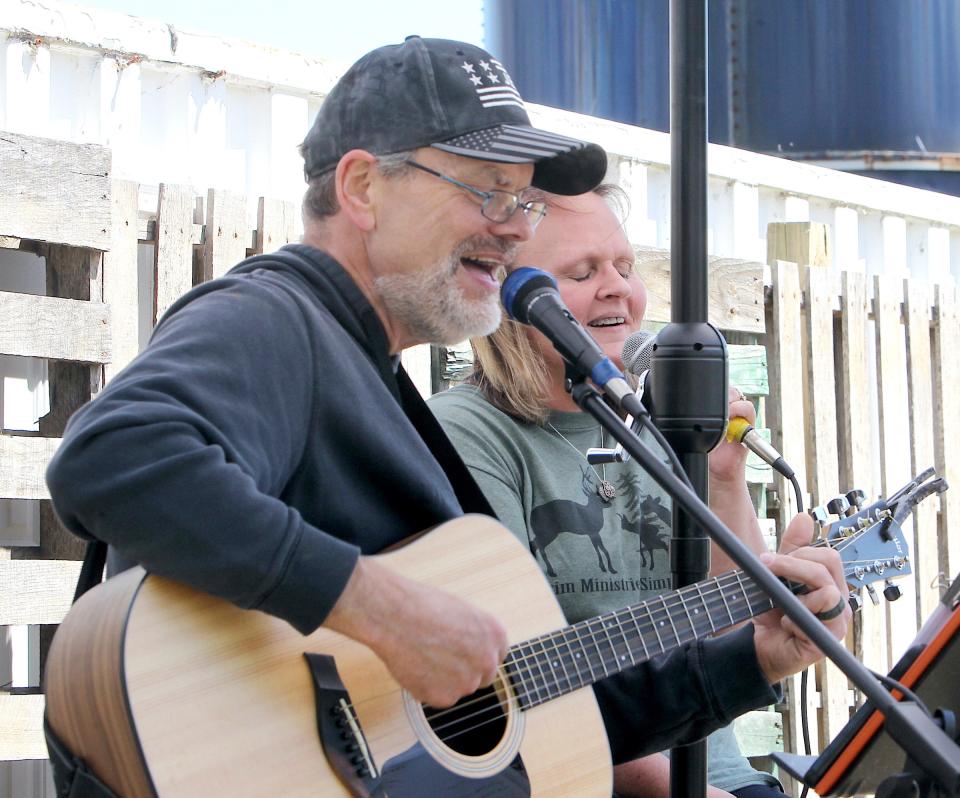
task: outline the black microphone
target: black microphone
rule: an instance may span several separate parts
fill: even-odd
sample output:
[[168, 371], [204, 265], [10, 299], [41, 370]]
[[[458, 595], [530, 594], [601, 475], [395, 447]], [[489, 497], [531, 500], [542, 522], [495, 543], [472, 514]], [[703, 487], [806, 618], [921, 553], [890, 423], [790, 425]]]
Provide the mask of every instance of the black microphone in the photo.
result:
[[[775, 448], [757, 433], [753, 426], [742, 417], [736, 417], [729, 420], [726, 432], [726, 440], [743, 445], [789, 479], [794, 476], [794, 472]], [[640, 381], [639, 394], [643, 396], [649, 383], [651, 358], [650, 332], [638, 331], [629, 336], [622, 349], [622, 358], [625, 370], [639, 377]]]
[[556, 281], [552, 275], [533, 267], [521, 267], [511, 272], [504, 281], [501, 290], [501, 299], [509, 317], [521, 323], [531, 325], [545, 335], [564, 360], [580, 373], [587, 377], [619, 406], [635, 416], [646, 412], [622, 374], [585, 329], [572, 315], [560, 297]]

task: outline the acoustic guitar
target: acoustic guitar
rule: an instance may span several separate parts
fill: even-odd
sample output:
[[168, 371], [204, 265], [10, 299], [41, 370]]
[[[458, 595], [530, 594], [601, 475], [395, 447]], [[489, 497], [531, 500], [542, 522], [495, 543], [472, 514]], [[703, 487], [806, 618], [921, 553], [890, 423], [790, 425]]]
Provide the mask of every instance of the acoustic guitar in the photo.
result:
[[[772, 603], [743, 572], [734, 571], [627, 608], [569, 625], [535, 560], [507, 529], [486, 516], [467, 516], [445, 524], [378, 559], [401, 574], [455, 594], [498, 616], [507, 628], [512, 645], [495, 684], [443, 711], [422, 705], [398, 686], [380, 660], [360, 643], [322, 628], [304, 637], [281, 619], [245, 610], [167, 579], [133, 568], [87, 592], [73, 607], [53, 640], [46, 675], [47, 719], [54, 733], [118, 795], [131, 797], [293, 796], [471, 796], [610, 797], [613, 775], [603, 723], [590, 684], [657, 655], [770, 610]], [[902, 529], [880, 503], [832, 527], [828, 544], [840, 550], [850, 587], [911, 572]]]

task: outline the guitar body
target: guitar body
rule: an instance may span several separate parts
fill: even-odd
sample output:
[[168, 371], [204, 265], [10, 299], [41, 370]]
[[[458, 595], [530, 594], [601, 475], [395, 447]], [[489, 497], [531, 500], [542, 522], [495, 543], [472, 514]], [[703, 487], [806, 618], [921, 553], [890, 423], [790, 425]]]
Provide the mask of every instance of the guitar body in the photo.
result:
[[[369, 648], [322, 628], [306, 638], [284, 622], [260, 612], [244, 610], [175, 582], [132, 569], [85, 594], [60, 626], [50, 653], [46, 675], [47, 719], [56, 735], [120, 796], [183, 798], [216, 795], [348, 796], [364, 793], [343, 783], [325, 754], [318, 731], [316, 692], [304, 652], [320, 653], [333, 663], [381, 780], [374, 794], [400, 798], [430, 794], [449, 796], [610, 796], [613, 787], [607, 738], [591, 688], [582, 688], [522, 712], [501, 689], [505, 718], [489, 751], [463, 753], [439, 743], [417, 708]], [[494, 614], [506, 625], [511, 645], [565, 626], [565, 618], [533, 558], [505, 527], [483, 516], [468, 516], [446, 524], [377, 559], [407, 577], [446, 590]]]

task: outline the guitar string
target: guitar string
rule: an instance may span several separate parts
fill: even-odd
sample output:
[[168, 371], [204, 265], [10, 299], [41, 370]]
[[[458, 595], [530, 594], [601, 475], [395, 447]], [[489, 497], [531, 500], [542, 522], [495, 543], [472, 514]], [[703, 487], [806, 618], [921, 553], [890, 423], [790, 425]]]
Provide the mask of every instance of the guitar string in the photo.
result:
[[[448, 723], [437, 725], [431, 724], [432, 729], [442, 741], [446, 742], [456, 737], [476, 730], [491, 723], [500, 722], [503, 717], [502, 706], [499, 700], [495, 698], [494, 694], [489, 693], [481, 697], [465, 702], [447, 710], [442, 710], [431, 716], [431, 722], [454, 711], [458, 711], [458, 716]], [[494, 716], [450, 734], [443, 734], [449, 729], [480, 717], [490, 712], [494, 712]], [[551, 665], [551, 671], [554, 675], [554, 683], [560, 690], [559, 694], [563, 694], [573, 687], [573, 681], [564, 668], [568, 690], [564, 690], [560, 679], [556, 677], [556, 673]], [[542, 645], [545, 641], [549, 641], [553, 635], [553, 633], [528, 641], [525, 645], [530, 646], [535, 643], [541, 643], [543, 654], [547, 653], [547, 647]], [[596, 643], [603, 633], [587, 625], [588, 636]], [[581, 681], [577, 688], [586, 686], [587, 682], [583, 682], [583, 675], [579, 667], [571, 659], [570, 664], [576, 668], [577, 674]], [[528, 683], [527, 677], [521, 672], [523, 668], [518, 668], [517, 673], [522, 686], [526, 687]], [[539, 657], [536, 653], [512, 662], [514, 664], [532, 659], [539, 663]], [[470, 714], [464, 715], [459, 712], [468, 707], [475, 707], [479, 704], [486, 704]], [[592, 620], [597, 621], [603, 618], [613, 617], [614, 613], [609, 613]], [[553, 650], [563, 658], [558, 645], [554, 645]], [[505, 679], [509, 681], [509, 673], [501, 673]], [[527, 669], [527, 674], [533, 674], [533, 667]], [[497, 703], [491, 707], [490, 703], [491, 699], [495, 699]], [[549, 688], [546, 688], [548, 701], [550, 697]], [[720, 591], [714, 591], [716, 597], [720, 595]], [[610, 645], [615, 646], [607, 634]], [[578, 639], [583, 643], [583, 637], [578, 635]], [[501, 671], [506, 671], [506, 666], [501, 666]], [[734, 576], [737, 572], [733, 572], [727, 576]], [[536, 667], [542, 674], [544, 669]], [[677, 646], [681, 642], [678, 635]], [[532, 680], [537, 681], [534, 674]], [[624, 635], [625, 642], [629, 642]], [[540, 692], [539, 687], [535, 691]]]
[[[470, 715], [462, 716], [462, 711], [488, 701], [494, 696], [488, 694], [462, 702], [452, 707], [438, 711], [431, 716], [431, 722], [446, 718], [455, 712], [458, 716], [445, 725], [432, 725], [433, 730], [441, 740], [447, 740], [498, 721], [502, 715], [500, 702], [494, 707], [484, 707]], [[723, 594], [727, 588], [733, 585], [742, 572], [732, 571], [711, 580], [716, 583], [715, 587], [702, 592], [703, 602], [709, 613], [724, 605]], [[536, 660], [536, 655], [522, 655], [511, 661], [510, 665], [515, 666], [515, 675], [521, 689], [531, 695], [530, 683], [536, 681], [530, 662]], [[666, 616], [666, 612], [683, 604], [682, 597], [675, 592], [663, 599], [656, 608], [646, 610], [649, 617], [645, 624], [647, 634], [660, 615]], [[600, 632], [594, 627], [597, 621], [612, 614], [611, 613], [566, 628], [580, 627], [586, 634], [578, 634], [578, 642], [582, 644], [597, 643]], [[441, 736], [441, 732], [453, 725], [492, 710], [497, 713], [494, 717], [466, 728], [445, 737]], [[528, 645], [553, 640], [550, 650], [564, 657], [554, 637], [558, 632], [553, 632], [524, 642]], [[508, 667], [505, 663], [498, 668], [498, 674], [505, 683], [511, 683]], [[568, 663], [577, 669], [577, 675], [581, 681], [580, 687], [585, 686], [581, 669], [568, 656]], [[633, 640], [639, 639], [644, 633], [640, 631], [637, 619], [633, 619], [638, 628]], [[547, 653], [548, 648], [544, 645], [541, 653]], [[349, 708], [353, 711], [354, 705], [350, 703]], [[372, 699], [366, 699], [363, 703], [369, 703]], [[573, 680], [568, 678], [568, 686]], [[519, 650], [520, 646], [512, 651]]]
[[[525, 646], [530, 649], [531, 653], [516, 657], [510, 661], [520, 686], [528, 697], [545, 689], [548, 701], [550, 697], [549, 685], [542, 688], [536, 686], [537, 680], [534, 670], [530, 665], [532, 660], [537, 671], [544, 675], [542, 664], [547, 664], [543, 657], [548, 654], [556, 654], [563, 669], [568, 691], [573, 687], [573, 681], [564, 665], [568, 664], [574, 668], [581, 687], [587, 685], [580, 667], [571, 657], [571, 645], [564, 635], [562, 641], [558, 636], [569, 630], [577, 629], [577, 643], [584, 644], [584, 636], [579, 634], [579, 630], [586, 630], [586, 643], [594, 643], [599, 654], [600, 648], [600, 640], [604, 639], [615, 655], [617, 650], [610, 636], [609, 626], [599, 622], [612, 619], [616, 620], [622, 632], [617, 638], [629, 649], [629, 645], [639, 640], [643, 644], [643, 638], [652, 631], [656, 632], [658, 622], [662, 628], [666, 618], [672, 622], [670, 610], [683, 607], [688, 618], [690, 632], [694, 634], [694, 638], [713, 632], [713, 625], [708, 616], [705, 620], [711, 623], [711, 631], [698, 632], [689, 615], [683, 594], [675, 591], [668, 595], [660, 596], [660, 605], [652, 607], [648, 606], [657, 602], [656, 597], [641, 605], [635, 605], [616, 612], [603, 615], [527, 641], [517, 646], [512, 652], [518, 651]], [[703, 590], [700, 582], [695, 596], [706, 606], [709, 616], [722, 606], [732, 618], [725, 594], [735, 583], [739, 583], [751, 613], [750, 618], [768, 610], [755, 611], [751, 603], [751, 599], [745, 594], [743, 580], [747, 575], [742, 571], [732, 571], [709, 580], [715, 584], [707, 590]], [[501, 707], [499, 699], [494, 707], [489, 706], [471, 715], [462, 716], [462, 709], [494, 699], [492, 692], [437, 712], [431, 716], [431, 722], [456, 712], [459, 716], [450, 725], [432, 727], [437, 733], [455, 723], [461, 723], [484, 712], [493, 710], [497, 712], [497, 717], [474, 726], [462, 730], [444, 739], [451, 739], [499, 719]], [[836, 549], [843, 549], [855, 541], [860, 535], [830, 541], [819, 540], [811, 546], [818, 547], [827, 546]], [[628, 633], [619, 622], [620, 618], [630, 614], [630, 622], [636, 629], [635, 633]], [[510, 675], [505, 664], [497, 668], [501, 678], [509, 684]], [[844, 566], [849, 571], [851, 567], [862, 563], [871, 565], [875, 560], [845, 561]], [[561, 680], [550, 665], [553, 675], [553, 684], [560, 689], [559, 696], [564, 693]], [[644, 622], [645, 629], [641, 629], [640, 622], [634, 615], [641, 608], [647, 616]], [[589, 655], [587, 651], [587, 664], [591, 672], [591, 681], [595, 681]], [[761, 591], [752, 596], [754, 600], [761, 597], [770, 601]], [[674, 636], [678, 641], [672, 648], [682, 643], [674, 625]], [[660, 653], [668, 649], [659, 641], [659, 632], [657, 634]], [[600, 664], [607, 675], [608, 670], [600, 653]], [[538, 652], [532, 651], [533, 644], [539, 644], [542, 649]], [[561, 643], [567, 647], [568, 651], [566, 655], [560, 650]], [[759, 590], [755, 583], [747, 582], [754, 591]], [[623, 666], [617, 664], [616, 671], [621, 670]], [[637, 661], [631, 656], [631, 665]], [[734, 599], [739, 600], [739, 596], [735, 594]], [[530, 688], [531, 682], [535, 687]]]
[[[431, 722], [445, 715], [454, 710], [460, 712], [463, 708], [485, 703], [485, 705], [466, 715], [460, 714], [451, 722], [439, 725], [432, 725], [432, 729], [442, 742], [448, 742], [456, 737], [476, 730], [490, 724], [505, 721], [501, 703], [492, 692], [483, 696], [465, 703], [458, 704], [455, 708], [440, 711], [431, 717]], [[725, 581], [732, 582], [736, 581], [740, 584], [745, 599], [750, 610], [750, 614], [741, 620], [758, 615], [772, 607], [769, 598], [765, 596], [756, 584], [749, 581], [745, 582], [746, 574], [740, 570], [724, 575]], [[577, 688], [583, 687], [588, 683], [583, 680], [583, 675], [576, 663], [571, 661], [570, 664], [575, 667], [580, 683], [574, 688], [573, 681], [565, 667], [563, 668], [566, 679], [566, 691], [561, 679], [557, 678], [552, 665], [551, 670], [554, 675], [554, 684], [559, 689], [558, 696]], [[466, 722], [476, 720], [491, 712], [493, 716], [449, 734], [444, 733], [455, 726], [461, 726]], [[726, 602], [723, 596], [725, 589], [716, 589], [712, 590], [714, 600], [719, 596], [722, 604], [726, 607]], [[553, 635], [546, 635], [528, 642], [528, 646], [540, 641], [544, 654], [547, 648], [542, 645], [544, 640], [549, 640]], [[587, 628], [595, 643], [599, 633], [588, 624]], [[701, 636], [691, 620], [690, 631], [695, 637]], [[517, 673], [522, 684], [525, 688], [528, 680], [522, 673]], [[759, 598], [763, 598], [764, 605], [758, 609], [753, 603]], [[598, 621], [603, 618], [613, 617], [622, 613], [610, 613], [591, 621]], [[676, 646], [683, 642], [675, 630]], [[561, 664], [564, 656], [560, 651], [558, 646], [553, 646], [554, 650], [560, 654]], [[752, 597], [745, 592], [747, 587], [753, 588], [754, 593]], [[616, 652], [611, 638], [606, 634], [612, 649]], [[628, 636], [623, 634], [623, 643], [629, 643]], [[546, 689], [547, 700], [551, 699], [549, 688]], [[719, 606], [719, 602], [713, 601], [714, 606], [711, 611]], [[668, 605], [664, 600], [664, 611], [666, 612]], [[508, 680], [510, 674], [500, 674]], [[533, 654], [533, 659], [538, 659], [538, 654]], [[538, 666], [537, 670], [543, 673], [543, 669]], [[532, 667], [526, 673], [532, 673]], [[631, 664], [637, 664], [634, 659]], [[667, 649], [661, 645], [662, 650]], [[621, 669], [618, 664], [617, 671]], [[638, 627], [638, 633], [642, 634]], [[661, 619], [660, 624], [664, 624]], [[539, 699], [539, 695], [534, 698]], [[538, 699], [537, 703], [542, 703]]]
[[[496, 722], [501, 718], [501, 707], [499, 703], [493, 707], [483, 707], [470, 715], [460, 716], [446, 725], [433, 726], [433, 730], [445, 741], [490, 723]], [[586, 636], [578, 635], [578, 642], [583, 642], [585, 637], [589, 637], [599, 647], [599, 640], [606, 639], [606, 643], [616, 654], [616, 644], [607, 631], [607, 624], [599, 624], [601, 620], [613, 618], [622, 613], [609, 613], [591, 620], [584, 628], [587, 632]], [[575, 669], [579, 683], [574, 688], [574, 680], [563, 666], [564, 677], [558, 677], [554, 665], [549, 666], [554, 677], [553, 682], [555, 689], [559, 689], [558, 696], [587, 685], [589, 680], [585, 681], [583, 673], [579, 665], [570, 658], [566, 661]], [[548, 653], [548, 649], [543, 643], [556, 641], [555, 632], [529, 641], [524, 645], [531, 646], [535, 643], [541, 643], [541, 652], [532, 654], [514, 661], [510, 664], [528, 663], [531, 658], [539, 663], [541, 655]], [[490, 719], [442, 737], [441, 732], [465, 721], [479, 716], [490, 711], [497, 712], [496, 716]], [[636, 618], [632, 619], [637, 627], [637, 637], [647, 634], [658, 621], [655, 615], [663, 614], [664, 617], [670, 617], [667, 611], [669, 606], [664, 601], [664, 607], [648, 614], [651, 615], [645, 624], [650, 628], [641, 631]], [[529, 681], [537, 681], [535, 675], [529, 680], [524, 673], [524, 668], [518, 666], [516, 674], [529, 695]], [[448, 710], [444, 710], [433, 715], [431, 721], [450, 712], [454, 709], [458, 710], [480, 702], [475, 699]], [[712, 598], [722, 600], [713, 602], [714, 606], [708, 610], [716, 609], [724, 603], [721, 594], [723, 590], [714, 590]], [[552, 649], [558, 656], [561, 663], [571, 656], [569, 652], [565, 655], [561, 650], [559, 645], [553, 645]], [[619, 625], [623, 632], [618, 636], [625, 645], [631, 643], [631, 635]], [[677, 642], [674, 646], [661, 647], [661, 651], [655, 653], [663, 653], [671, 648], [678, 646], [683, 642], [679, 634], [675, 634]], [[549, 701], [551, 697], [549, 685], [542, 689], [534, 687], [534, 691], [538, 693], [545, 691]], [[690, 633], [696, 636], [701, 636], [691, 623]], [[533, 668], [526, 668], [526, 674], [533, 674]], [[638, 660], [632, 657], [631, 665], [638, 664]], [[622, 668], [619, 663], [615, 666], [618, 673]], [[604, 627], [601, 631], [594, 627], [599, 625]], [[535, 696], [534, 700], [540, 703], [539, 696]], [[662, 625], [665, 621], [661, 618], [658, 622]], [[731, 578], [739, 572], [730, 573]], [[649, 657], [643, 657], [640, 661], [644, 661]], [[565, 680], [566, 688], [562, 685]], [[541, 673], [543, 669], [538, 667]], [[487, 695], [488, 699], [493, 696]]]
[[[526, 642], [529, 648], [535, 643], [540, 643], [541, 652], [516, 659], [511, 664], [517, 665], [515, 674], [527, 696], [539, 703], [541, 690], [546, 692], [547, 700], [552, 699], [549, 683], [542, 688], [534, 686], [534, 691], [529, 690], [531, 680], [535, 686], [537, 680], [533, 668], [529, 667], [529, 661], [533, 658], [542, 677], [544, 673], [540, 660], [541, 655], [550, 653], [543, 642], [551, 642], [552, 653], [558, 654], [560, 663], [564, 673], [563, 678], [557, 676], [554, 666], [550, 666], [552, 671], [554, 689], [559, 689], [558, 696], [565, 693], [563, 681], [566, 680], [566, 692], [586, 685], [583, 672], [579, 665], [571, 659], [568, 664], [574, 669], [579, 682], [574, 689], [574, 681], [567, 670], [564, 660], [570, 657], [570, 651], [565, 656], [559, 647], [555, 634], [551, 634]], [[444, 725], [433, 725], [433, 729], [441, 740], [449, 740], [493, 722], [498, 722], [502, 716], [501, 705], [499, 699], [492, 707], [489, 702], [495, 698], [492, 692], [466, 702], [462, 702], [448, 710], [441, 710], [431, 717], [431, 723], [453, 712], [459, 713], [454, 720]], [[744, 572], [738, 571], [723, 575], [724, 579], [718, 579], [716, 586], [709, 592], [700, 591], [708, 600], [704, 601], [710, 614], [722, 605], [730, 613], [724, 594], [734, 582], [739, 582], [750, 611], [742, 620], [758, 615], [770, 608], [769, 600], [752, 581], [747, 583], [754, 591], [754, 596], [749, 596], [744, 589]], [[578, 635], [578, 640], [582, 645], [586, 636], [599, 647], [598, 640], [605, 635], [609, 642], [611, 650], [616, 654], [616, 649], [606, 627], [601, 631], [595, 628], [599, 621], [622, 613], [612, 613], [593, 620], [582, 627], [587, 631], [587, 636]], [[636, 637], [641, 638], [659, 623], [662, 627], [664, 620], [658, 617], [662, 611], [668, 618], [670, 605], [663, 599], [663, 609], [657, 608], [655, 612], [648, 612], [649, 617], [646, 622], [647, 629], [641, 630], [639, 623], [635, 617], [631, 619], [636, 627]], [[443, 732], [456, 724], [462, 724], [487, 712], [493, 712], [495, 716], [478, 724], [461, 729], [455, 733], [444, 736]], [[694, 639], [707, 633], [705, 629], [701, 634], [690, 618], [690, 631]], [[463, 715], [462, 710], [483, 703], [487, 704], [471, 714]], [[631, 635], [621, 635], [623, 645], [629, 646], [631, 642]], [[509, 682], [509, 674], [504, 667], [500, 669], [501, 677]], [[758, 598], [764, 599], [764, 605], [758, 608], [753, 605]], [[683, 642], [675, 630], [675, 635], [678, 646]], [[682, 597], [675, 595], [670, 598], [680, 599], [679, 604], [684, 605]], [[631, 654], [631, 665], [637, 662]], [[564, 641], [570, 649], [569, 641], [564, 638]], [[674, 610], [679, 602], [673, 602]], [[667, 650], [661, 643], [661, 651]], [[619, 665], [616, 668], [617, 672], [622, 669]], [[595, 676], [591, 666], [591, 677]], [[609, 671], [604, 665], [605, 674]], [[723, 582], [731, 583], [724, 586]]]
[[[529, 689], [531, 681], [535, 684], [537, 680], [530, 662], [533, 661], [537, 670], [543, 674], [542, 657], [546, 654], [559, 654], [562, 667], [565, 663], [565, 658], [558, 642], [557, 631], [526, 642], [532, 653], [513, 658], [511, 663], [515, 668], [515, 674], [518, 678], [522, 689], [529, 695], [533, 692], [540, 693], [540, 688]], [[661, 613], [669, 620], [669, 610], [682, 606], [686, 609], [685, 603], [681, 594], [675, 592], [662, 598], [663, 607], [657, 606], [652, 610], [647, 605], [643, 608], [648, 617], [645, 630], [641, 630], [638, 621], [635, 617], [631, 617], [632, 624], [637, 627], [635, 635], [621, 634], [622, 643], [628, 644], [642, 638], [651, 631], [656, 631], [657, 621], [663, 626], [663, 618], [659, 617]], [[714, 586], [706, 591], [699, 587], [697, 598], [702, 599], [709, 611], [720, 608], [721, 603], [729, 614], [729, 608], [723, 595], [734, 582], [741, 581], [745, 574], [741, 571], [734, 571], [720, 576], [713, 580]], [[591, 642], [599, 647], [599, 640], [605, 636], [609, 641], [609, 632], [606, 626], [599, 631], [596, 627], [602, 619], [611, 617], [617, 620], [629, 611], [631, 615], [639, 609], [636, 605], [631, 608], [596, 618], [582, 624], [580, 629], [586, 631], [587, 642]], [[458, 712], [475, 704], [489, 699], [490, 693], [469, 701], [460, 703], [448, 709], [439, 711], [433, 716], [434, 720], [454, 712]], [[836, 541], [818, 541], [814, 546], [829, 546], [839, 549], [844, 548], [857, 538], [844, 538]], [[583, 675], [577, 663], [571, 660], [569, 664], [577, 669], [577, 676], [583, 685]], [[565, 638], [561, 641], [569, 649], [566, 657], [570, 657], [570, 641]], [[541, 652], [532, 652], [532, 644], [540, 643]], [[722, 600], [711, 607], [711, 600], [718, 597]], [[594, 676], [588, 653], [587, 664], [591, 671], [591, 677]], [[569, 687], [573, 680], [566, 673], [566, 680]], [[578, 633], [578, 642], [583, 643], [583, 637]], [[509, 679], [509, 674], [501, 673], [502, 677]], [[691, 623], [691, 631], [698, 632]], [[555, 674], [554, 683], [560, 684]], [[544, 642], [549, 643], [549, 652], [547, 647]], [[648, 604], [657, 601], [653, 599]], [[751, 610], [753, 616], [757, 614]], [[659, 647], [663, 649], [662, 642]], [[519, 651], [519, 646], [514, 652]], [[603, 665], [601, 653], [601, 665]]]
[[[432, 725], [433, 730], [443, 742], [448, 742], [454, 738], [495, 722], [504, 722], [503, 717], [502, 706], [498, 703], [492, 706], [485, 706], [470, 714], [460, 716], [445, 725]], [[736, 620], [745, 620], [750, 617], [755, 617], [773, 606], [771, 601], [760, 589], [756, 584], [749, 580], [745, 573], [741, 571], [736, 571], [725, 575], [725, 581], [732, 583], [721, 589], [714, 589], [713, 598], [720, 597], [720, 602], [713, 600], [713, 608], [707, 607], [710, 612], [718, 608], [722, 603], [729, 610], [723, 595], [733, 582], [739, 583], [750, 614]], [[549, 685], [544, 688], [547, 701], [573, 690], [585, 686], [589, 682], [584, 680], [583, 673], [573, 660], [569, 663], [575, 668], [579, 684], [574, 685], [574, 681], [563, 664], [563, 655], [558, 646], [554, 646], [554, 650], [558, 653], [565, 677], [557, 677], [554, 664], [549, 667], [554, 676], [554, 688], [558, 690], [557, 696], [552, 696]], [[616, 655], [615, 643], [608, 633], [606, 623], [603, 632], [599, 632], [590, 625], [586, 627], [594, 642], [605, 634], [611, 648]], [[490, 712], [494, 712], [494, 716], [449, 734], [443, 734], [449, 729], [471, 720], [475, 720]], [[684, 630], [687, 634], [692, 634], [694, 640], [702, 635], [687, 612], [690, 627], [688, 632]], [[674, 625], [674, 636], [677, 642], [673, 645], [666, 647], [661, 644], [661, 653], [682, 644], [683, 640]], [[542, 644], [544, 640], [549, 640], [553, 635], [548, 635], [529, 641], [527, 645], [532, 648], [532, 644], [540, 642], [544, 654], [547, 649]], [[600, 616], [596, 619], [592, 619], [591, 624], [604, 619], [614, 618], [624, 613], [618, 612]], [[621, 636], [625, 645], [630, 643], [629, 637], [621, 624], [617, 623], [623, 633]], [[523, 687], [527, 687], [527, 678], [522, 674], [518, 674]], [[535, 702], [533, 706], [543, 702], [538, 694], [532, 697]], [[457, 709], [462, 708], [476, 702], [469, 702], [458, 705]], [[763, 605], [759, 607], [755, 606], [757, 599], [763, 599]], [[649, 629], [641, 632], [638, 624], [638, 634], [649, 634]], [[614, 667], [617, 672], [623, 669], [619, 663]], [[445, 713], [441, 712], [433, 716], [432, 721]], [[753, 589], [753, 595], [747, 594], [747, 588]], [[631, 664], [637, 664], [636, 660], [631, 656]], [[539, 654], [533, 653], [533, 657], [539, 660]], [[657, 622], [662, 626], [665, 622], [661, 619]], [[664, 601], [664, 611], [666, 611], [668, 604]], [[488, 694], [485, 698], [489, 699], [494, 697]], [[541, 692], [540, 688], [535, 688], [537, 693]], [[651, 615], [650, 622], [656, 620]], [[532, 667], [526, 673], [532, 673]], [[712, 602], [703, 602], [708, 605]], [[535, 674], [532, 679], [536, 681]], [[669, 618], [669, 613], [665, 616]], [[542, 672], [542, 668], [537, 668]], [[649, 658], [645, 656], [644, 660]]]
[[[489, 705], [490, 700], [495, 698], [493, 694], [488, 694], [484, 697], [488, 705], [480, 708], [476, 711], [467, 715], [459, 715], [456, 719], [445, 725], [432, 725], [433, 730], [443, 742], [447, 742], [458, 736], [465, 734], [495, 722], [504, 722], [501, 704], [497, 701], [493, 706]], [[725, 581], [739, 583], [750, 614], [744, 618], [738, 618], [738, 621], [761, 614], [773, 606], [772, 602], [762, 591], [743, 571], [735, 571], [721, 576], [727, 577]], [[564, 655], [556, 644], [553, 649], [559, 656], [559, 661], [564, 673], [563, 677], [558, 677], [553, 663], [549, 666], [553, 677], [553, 685], [558, 691], [557, 696], [551, 696], [549, 685], [544, 688], [547, 701], [573, 690], [585, 686], [588, 682], [584, 681], [583, 674], [575, 662], [568, 663], [575, 668], [579, 683], [574, 687], [574, 681], [570, 676], [563, 661]], [[620, 623], [618, 616], [623, 615], [623, 610], [615, 613], [609, 613], [592, 620], [587, 626], [590, 636], [596, 644], [599, 634], [601, 638], [605, 635], [612, 652], [616, 654], [615, 644], [609, 633], [607, 624], [603, 624], [603, 632], [599, 632], [590, 625], [605, 619], [615, 618], [621, 631], [620, 636], [629, 653], [629, 635]], [[542, 645], [545, 640], [556, 639], [555, 632], [541, 637], [527, 641], [526, 645], [532, 650], [533, 644], [540, 642], [542, 651], [533, 653], [524, 659], [534, 658], [538, 664], [537, 670], [543, 673], [543, 669], [539, 667], [540, 653], [547, 653], [546, 647]], [[495, 713], [493, 717], [459, 730], [450, 734], [443, 734], [449, 729], [480, 717], [491, 712]], [[729, 610], [723, 595], [732, 584], [720, 588], [718, 582], [718, 587], [713, 590], [714, 598], [719, 595], [722, 603]], [[686, 612], [690, 629], [688, 633], [693, 635], [693, 640], [701, 636], [688, 612]], [[677, 642], [671, 648], [678, 646], [684, 642], [674, 626], [674, 636]], [[476, 700], [458, 705], [455, 709], [459, 710], [479, 702]], [[518, 672], [522, 687], [527, 688], [527, 677]], [[436, 713], [431, 719], [432, 721], [455, 708]], [[641, 631], [637, 623], [637, 631], [640, 636], [649, 633], [649, 629]], [[756, 599], [763, 599], [763, 604], [759, 608], [755, 606]], [[649, 625], [655, 625], [653, 614], [650, 612]], [[664, 612], [670, 620], [666, 601], [664, 601]], [[715, 606], [707, 609], [711, 612], [719, 606], [718, 602], [713, 602]], [[536, 704], [543, 703], [537, 694], [534, 698]], [[631, 664], [637, 664], [636, 659], [631, 655]], [[661, 653], [669, 650], [661, 644]], [[618, 673], [622, 668], [619, 663], [615, 666]], [[747, 593], [748, 587], [754, 591], [752, 596]], [[664, 622], [661, 618], [658, 622], [662, 627]], [[541, 693], [540, 688], [535, 688], [536, 693]], [[533, 672], [531, 668], [527, 670], [528, 675]], [[531, 679], [536, 683], [536, 675]], [[686, 609], [682, 599], [680, 603]], [[734, 598], [740, 599], [735, 594]], [[633, 618], [634, 624], [637, 620]], [[703, 602], [709, 605], [710, 602]], [[518, 662], [523, 660], [514, 660]]]

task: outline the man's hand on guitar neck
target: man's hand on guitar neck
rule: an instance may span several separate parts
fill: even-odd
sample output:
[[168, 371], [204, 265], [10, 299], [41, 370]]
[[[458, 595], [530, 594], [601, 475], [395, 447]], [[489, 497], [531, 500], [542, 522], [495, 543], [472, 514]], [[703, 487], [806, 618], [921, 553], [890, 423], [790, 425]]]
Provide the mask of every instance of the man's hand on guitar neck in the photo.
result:
[[[778, 555], [764, 554], [760, 557], [774, 574], [782, 578], [807, 585], [810, 591], [798, 597], [812, 613], [827, 613], [843, 600], [843, 610], [836, 618], [822, 622], [838, 640], [844, 637], [852, 613], [846, 601], [847, 592], [841, 560], [837, 552], [827, 547], [809, 547], [813, 534], [813, 520], [805, 513], [794, 518], [784, 533]], [[775, 683], [822, 658], [822, 653], [791, 620], [778, 610], [772, 610], [755, 618], [755, 642], [759, 664], [770, 682]]]
[[406, 578], [367, 557], [361, 557], [347, 585], [323, 625], [367, 646], [382, 660], [395, 680], [419, 701], [438, 708], [451, 706], [462, 697], [492, 683], [508, 651], [507, 631], [495, 617], [448, 593]]

